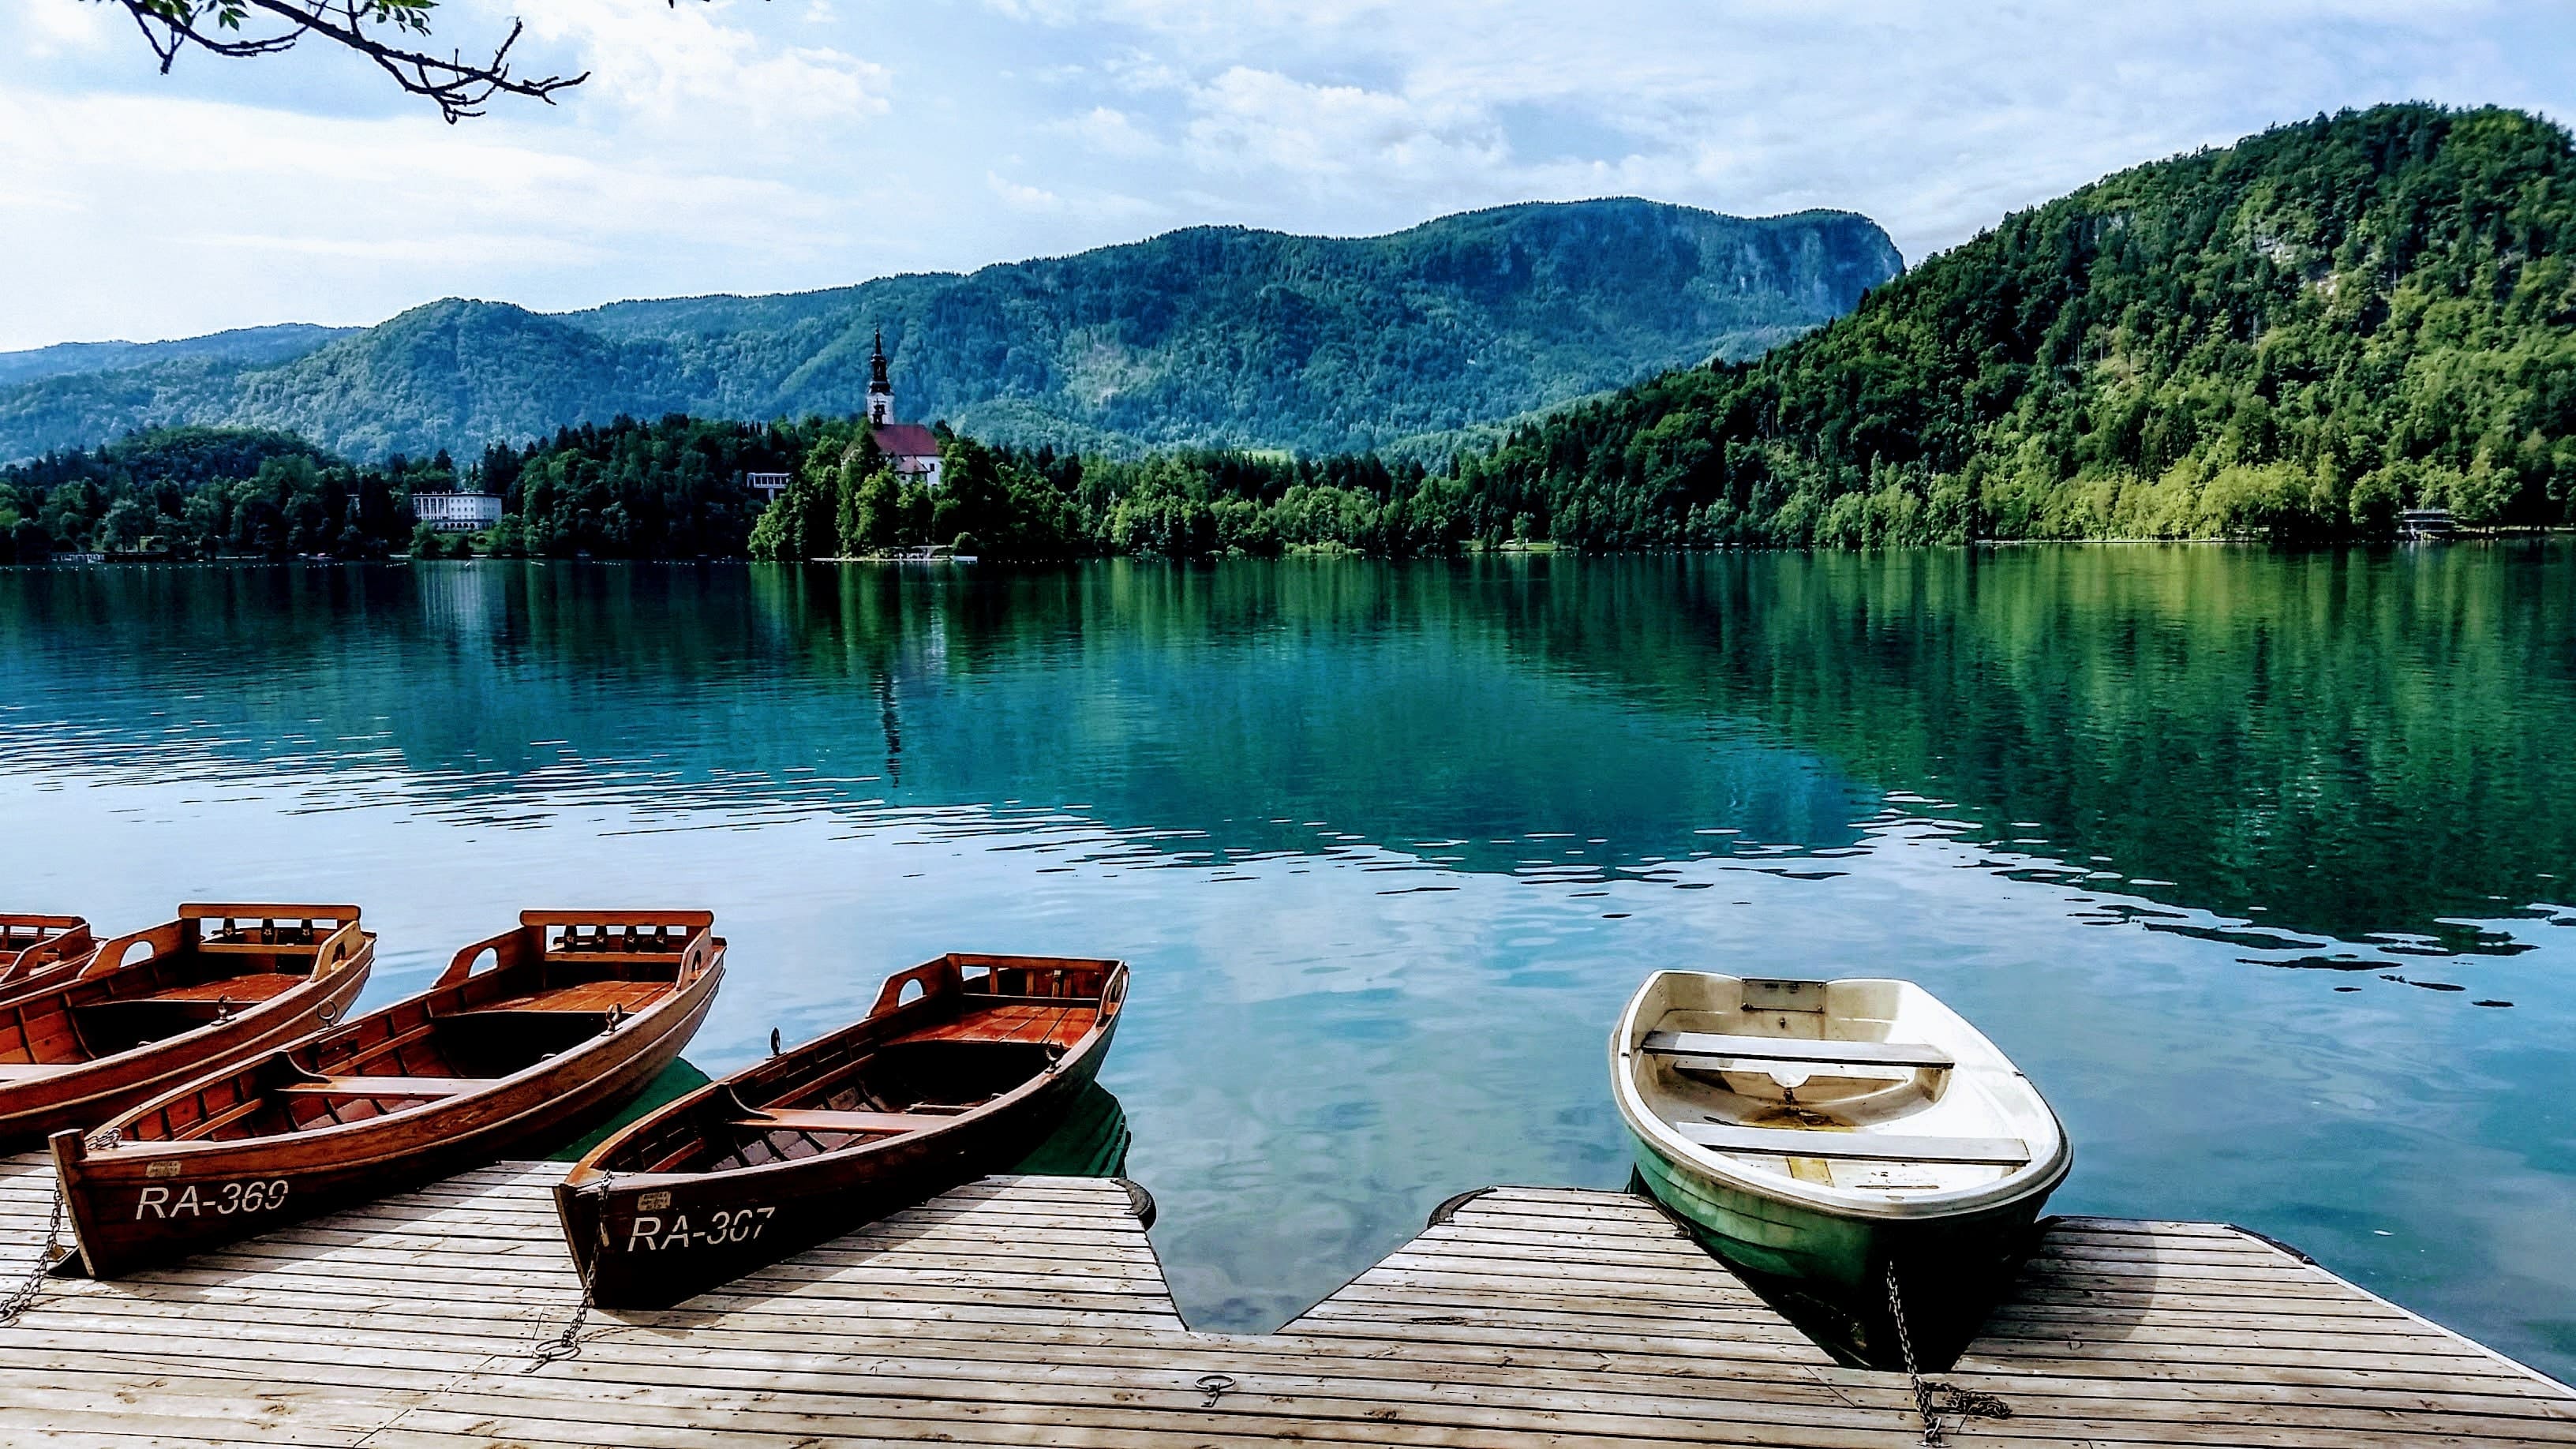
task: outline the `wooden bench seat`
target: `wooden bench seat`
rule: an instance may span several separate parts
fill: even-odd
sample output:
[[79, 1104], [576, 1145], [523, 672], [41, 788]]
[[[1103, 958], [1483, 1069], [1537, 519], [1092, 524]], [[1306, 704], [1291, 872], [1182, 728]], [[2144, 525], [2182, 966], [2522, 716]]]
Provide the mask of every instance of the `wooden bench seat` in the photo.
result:
[[1687, 1032], [1657, 1031], [1646, 1035], [1638, 1049], [1654, 1055], [1709, 1057], [1789, 1063], [1950, 1070], [1956, 1065], [1950, 1055], [1935, 1048], [1916, 1044], [1774, 1038]]
[[310, 975], [285, 972], [252, 972], [187, 986], [169, 988], [140, 996], [115, 998], [90, 1005], [115, 1005], [158, 1002], [216, 1003], [228, 1000], [236, 1006], [250, 1006], [310, 983]]
[[1713, 1123], [1673, 1123], [1673, 1127], [1685, 1140], [1711, 1150], [1818, 1159], [2022, 1166], [2031, 1160], [2030, 1148], [2019, 1138], [1959, 1138], [1751, 1127]]
[[462, 1017], [486, 1013], [529, 1012], [604, 1013], [615, 1007], [631, 1016], [672, 996], [675, 987], [669, 982], [606, 980], [549, 987], [527, 995], [498, 1000], [454, 1015]]
[[956, 1119], [938, 1115], [852, 1111], [830, 1111], [778, 1109], [760, 1111], [736, 1124], [757, 1130], [778, 1129], [880, 1134], [901, 1133], [938, 1125]]
[[480, 1089], [490, 1084], [487, 1079], [358, 1074], [302, 1081], [287, 1085], [282, 1090], [293, 1094], [380, 1097], [441, 1097], [458, 1095]]

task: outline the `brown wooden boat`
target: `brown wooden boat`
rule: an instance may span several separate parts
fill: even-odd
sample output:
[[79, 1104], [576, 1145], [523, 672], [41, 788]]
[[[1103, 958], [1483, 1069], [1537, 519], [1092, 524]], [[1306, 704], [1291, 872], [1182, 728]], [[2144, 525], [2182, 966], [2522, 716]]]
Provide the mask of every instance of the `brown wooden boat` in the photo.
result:
[[556, 1192], [566, 1236], [596, 1303], [613, 1306], [667, 1306], [985, 1173], [1008, 1168], [1042, 1143], [1094, 1079], [1108, 1051], [1126, 990], [1127, 968], [1112, 960], [950, 954], [890, 978], [866, 1018], [685, 1096], [633, 1124], [581, 1159]]
[[77, 971], [53, 972], [27, 993], [0, 999], [0, 1148], [26, 1145], [60, 1130], [93, 1128], [140, 1102], [185, 1080], [275, 1049], [340, 1019], [367, 979], [374, 947], [354, 906], [188, 904], [174, 921], [101, 944]]
[[122, 1115], [96, 1133], [58, 1132], [51, 1144], [81, 1252], [92, 1275], [110, 1277], [518, 1153], [558, 1148], [607, 1119], [673, 1061], [703, 1020], [722, 978], [724, 943], [710, 934], [711, 914], [693, 911], [524, 912], [519, 928], [463, 949], [429, 990], [228, 1071], [199, 1077]]
[[0, 999], [23, 995], [85, 964], [97, 945], [86, 920], [78, 916], [0, 912]]

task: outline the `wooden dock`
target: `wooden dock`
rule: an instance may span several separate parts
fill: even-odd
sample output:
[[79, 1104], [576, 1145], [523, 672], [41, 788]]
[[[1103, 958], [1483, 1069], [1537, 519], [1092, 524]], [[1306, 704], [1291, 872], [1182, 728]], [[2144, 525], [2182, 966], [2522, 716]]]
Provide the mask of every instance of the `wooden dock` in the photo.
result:
[[[17, 1325], [0, 1329], [0, 1444], [77, 1446], [300, 1445], [457, 1449], [471, 1447], [893, 1444], [1243, 1446], [1266, 1442], [1430, 1446], [1912, 1446], [1923, 1439], [1904, 1377], [1837, 1367], [1640, 1200], [1603, 1192], [1503, 1188], [1482, 1194], [1275, 1335], [1197, 1334], [1181, 1323], [1125, 1188], [1112, 1180], [990, 1178], [675, 1310], [592, 1314], [576, 1356], [538, 1366], [531, 1348], [564, 1327], [580, 1295], [546, 1191], [561, 1165], [506, 1163], [127, 1282], [55, 1281]], [[1953, 1444], [2247, 1447], [2576, 1445], [2576, 1393], [2244, 1233], [2214, 1225], [2065, 1220], [1948, 1383], [2003, 1397], [2012, 1415], [1951, 1425]], [[0, 1159], [0, 1273], [31, 1261], [44, 1234], [51, 1173], [30, 1155]]]

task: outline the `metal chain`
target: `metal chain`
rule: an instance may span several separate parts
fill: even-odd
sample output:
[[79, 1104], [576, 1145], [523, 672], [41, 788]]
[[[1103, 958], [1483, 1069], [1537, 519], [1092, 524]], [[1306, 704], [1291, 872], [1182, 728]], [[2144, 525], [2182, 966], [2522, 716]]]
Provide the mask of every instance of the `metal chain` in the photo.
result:
[[1904, 1369], [1908, 1377], [1923, 1427], [1923, 1445], [1944, 1445], [1939, 1416], [1943, 1411], [1957, 1413], [1962, 1421], [1974, 1418], [2008, 1419], [2013, 1415], [2009, 1403], [1999, 1396], [1956, 1388], [1944, 1383], [1926, 1380], [1920, 1375], [1901, 1296], [1896, 1266], [1892, 1258], [1886, 1265], [1887, 1295]]
[[1886, 1263], [1886, 1290], [1904, 1369], [1908, 1377], [1923, 1427], [1922, 1443], [1928, 1445], [1943, 1444], [1932, 1388], [1920, 1375], [1902, 1302], [1895, 1262], [1892, 1258]]
[[41, 1294], [47, 1274], [54, 1265], [61, 1250], [59, 1240], [65, 1207], [62, 1188], [57, 1180], [53, 1194], [45, 1240], [37, 1259], [20, 1282], [0, 1298], [0, 1327], [12, 1325], [33, 1305]]
[[601, 1262], [609, 1250], [607, 1226], [609, 1190], [614, 1178], [614, 1173], [604, 1176], [599, 1190], [601, 1198], [596, 1227], [596, 1243], [589, 1262], [583, 1266], [580, 1277], [581, 1295], [573, 1316], [557, 1336], [537, 1343], [531, 1350], [532, 1360], [521, 1372], [531, 1374], [555, 1362], [578, 1356], [578, 1338], [594, 1305], [593, 1285]]

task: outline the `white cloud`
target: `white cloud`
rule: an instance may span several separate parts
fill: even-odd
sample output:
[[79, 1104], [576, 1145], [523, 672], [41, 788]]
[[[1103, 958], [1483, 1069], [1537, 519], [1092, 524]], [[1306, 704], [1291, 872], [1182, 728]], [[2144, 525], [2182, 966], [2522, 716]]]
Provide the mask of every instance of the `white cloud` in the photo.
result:
[[1050, 123], [1047, 129], [1076, 138], [1086, 151], [1102, 156], [1129, 159], [1160, 155], [1168, 149], [1163, 141], [1148, 132], [1136, 119], [1125, 112], [1101, 105], [1078, 116]]
[[1196, 114], [1187, 127], [1187, 147], [1194, 161], [1213, 169], [1272, 170], [1314, 180], [1333, 180], [1364, 173], [1373, 179], [1446, 179], [1465, 171], [1490, 169], [1507, 159], [1508, 148], [1483, 108], [1457, 101], [1429, 100], [1368, 90], [1357, 86], [1306, 83], [1269, 71], [1236, 66], [1193, 92], [1189, 101]]
[[49, 58], [69, 52], [84, 52], [102, 49], [110, 42], [111, 11], [92, 0], [21, 0], [29, 31], [27, 42], [31, 53]]
[[[550, 0], [528, 17], [528, 35], [539, 41], [571, 44], [591, 77], [581, 89], [582, 102], [610, 101], [659, 120], [705, 125], [711, 112], [735, 111], [759, 127], [885, 114], [891, 75], [884, 67], [827, 47], [769, 45], [753, 31], [721, 23], [719, 6], [674, 7], [661, 16], [639, 16], [629, 0]], [[828, 24], [835, 17], [827, 8], [804, 18]]]
[[1027, 214], [1098, 221], [1126, 220], [1155, 214], [1158, 209], [1153, 203], [1135, 197], [1087, 188], [1051, 189], [1009, 179], [996, 171], [986, 171], [986, 187], [1005, 207]]

